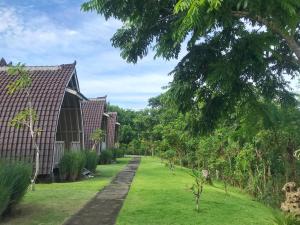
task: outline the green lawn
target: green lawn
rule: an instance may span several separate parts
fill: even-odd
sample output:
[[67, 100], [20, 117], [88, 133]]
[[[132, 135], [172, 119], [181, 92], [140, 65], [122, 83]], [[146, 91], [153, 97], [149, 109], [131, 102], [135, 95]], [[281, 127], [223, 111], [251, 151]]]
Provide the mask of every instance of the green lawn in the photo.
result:
[[193, 194], [188, 190], [192, 183], [192, 179], [187, 173], [186, 169], [177, 168], [174, 176], [158, 159], [148, 158], [143, 158], [139, 169], [132, 185], [131, 189], [120, 214], [117, 221], [117, 225], [265, 225], [272, 224], [273, 216], [271, 209], [257, 202], [252, 200], [250, 196], [242, 193], [236, 189], [230, 188], [230, 196], [226, 196], [221, 185], [215, 187], [205, 186], [200, 207], [201, 211], [198, 214], [194, 209]]
[[68, 217], [76, 212], [101, 189], [110, 182], [113, 177], [127, 164], [130, 158], [122, 158], [124, 159], [119, 159], [117, 164], [98, 166], [95, 178], [94, 178], [77, 182], [67, 183], [37, 184], [34, 192], [29, 191], [11, 219], [4, 221], [4, 224], [15, 225], [61, 225]]

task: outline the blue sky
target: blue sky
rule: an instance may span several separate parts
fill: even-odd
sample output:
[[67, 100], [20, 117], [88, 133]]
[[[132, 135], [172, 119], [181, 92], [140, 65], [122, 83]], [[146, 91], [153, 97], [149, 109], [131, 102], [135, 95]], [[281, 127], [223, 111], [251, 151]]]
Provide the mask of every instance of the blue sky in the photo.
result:
[[110, 39], [117, 28], [121, 26], [120, 22], [113, 20], [106, 21], [103, 17], [94, 13], [85, 13], [80, 11], [80, 5], [84, 0], [0, 0], [0, 57], [4, 57], [7, 61], [22, 62], [28, 65], [55, 65], [77, 61], [77, 72], [79, 77], [81, 92], [88, 97], [94, 97], [108, 95], [108, 99], [112, 104], [116, 104], [122, 107], [136, 109], [140, 109], [145, 107], [149, 98], [157, 95], [162, 92], [161, 87], [167, 85], [171, 78], [168, 74], [176, 64], [176, 61], [165, 61], [161, 59], [153, 60], [153, 53], [150, 54], [136, 65], [126, 63], [120, 56], [120, 50], [112, 47]]

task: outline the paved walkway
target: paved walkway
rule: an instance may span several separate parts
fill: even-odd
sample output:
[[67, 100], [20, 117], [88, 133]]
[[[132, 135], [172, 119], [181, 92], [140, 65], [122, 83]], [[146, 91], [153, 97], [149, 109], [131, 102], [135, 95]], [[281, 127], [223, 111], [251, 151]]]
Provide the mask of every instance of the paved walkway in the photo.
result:
[[135, 156], [128, 164], [113, 180], [110, 184], [103, 189], [89, 202], [77, 213], [70, 218], [64, 225], [114, 225], [120, 210], [126, 197], [133, 179], [136, 171], [140, 163], [140, 158]]

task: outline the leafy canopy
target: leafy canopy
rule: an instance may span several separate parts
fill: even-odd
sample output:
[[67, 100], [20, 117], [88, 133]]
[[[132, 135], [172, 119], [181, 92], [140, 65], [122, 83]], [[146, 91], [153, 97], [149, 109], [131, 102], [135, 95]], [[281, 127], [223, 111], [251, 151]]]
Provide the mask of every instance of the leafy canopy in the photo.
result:
[[155, 57], [162, 57], [166, 59], [178, 58], [183, 47], [187, 46], [187, 52], [171, 73], [174, 77], [169, 91], [175, 103], [182, 112], [192, 112], [193, 116], [205, 131], [216, 126], [218, 120], [223, 117], [228, 117], [236, 107], [250, 102], [255, 105], [261, 98], [281, 104], [294, 103], [294, 97], [290, 92], [286, 77], [294, 78], [299, 75], [300, 57], [300, 0], [180, 0], [163, 0], [159, 1], [137, 0], [89, 0], [81, 6], [84, 11], [95, 11], [109, 18], [115, 18], [123, 22], [123, 26], [112, 36], [112, 45], [121, 49], [121, 56], [129, 62], [135, 63], [140, 59], [147, 55], [151, 48], [155, 53]]

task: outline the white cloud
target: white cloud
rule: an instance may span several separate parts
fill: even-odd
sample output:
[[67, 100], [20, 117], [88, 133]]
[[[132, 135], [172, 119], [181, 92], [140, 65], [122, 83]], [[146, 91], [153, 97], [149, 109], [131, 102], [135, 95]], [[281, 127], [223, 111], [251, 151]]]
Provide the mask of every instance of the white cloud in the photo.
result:
[[101, 90], [101, 93], [114, 94], [130, 93], [131, 94], [135, 93], [136, 94], [156, 94], [162, 92], [161, 86], [168, 84], [171, 80], [171, 77], [163, 74], [144, 74], [139, 76], [124, 75], [117, 77], [101, 77], [98, 79], [90, 79], [92, 80], [86, 79], [81, 81], [81, 90], [88, 95], [96, 97], [95, 95]]
[[[38, 9], [36, 4], [31, 7], [21, 8], [12, 4], [0, 7], [0, 45], [1, 53], [0, 57], [4, 57], [9, 61], [18, 62], [20, 61], [29, 65], [53, 65], [57, 64], [70, 63], [77, 59], [77, 70], [81, 87], [81, 91], [88, 97], [94, 97], [107, 94], [112, 103], [128, 108], [129, 107], [137, 109], [146, 106], [148, 98], [155, 96], [162, 92], [161, 87], [168, 84], [171, 78], [167, 75], [175, 65], [175, 61], [169, 62], [161, 60], [153, 60], [153, 53], [135, 65], [126, 63], [120, 56], [120, 50], [116, 49], [111, 46], [110, 39], [117, 28], [121, 26], [121, 22], [114, 20], [106, 21], [103, 17], [90, 13], [79, 12], [80, 7], [80, 3], [74, 8], [67, 8], [65, 12], [55, 11], [60, 19], [58, 19], [51, 15], [51, 9], [44, 11]], [[65, 2], [66, 0], [55, 0]]]
[[55, 23], [46, 15], [41, 15], [30, 18], [24, 18], [21, 13], [14, 8], [10, 7], [1, 7], [0, 10], [0, 34], [2, 46], [6, 46], [11, 49], [16, 49], [30, 52], [31, 53], [37, 53], [50, 51], [54, 48], [60, 48], [62, 52], [64, 51], [72, 51], [74, 52], [80, 50], [91, 49], [91, 45], [89, 46], [90, 42], [105, 40], [109, 40], [112, 34], [112, 31], [116, 29], [121, 24], [116, 21], [105, 21], [103, 18], [94, 16], [93, 20], [75, 21], [80, 23], [79, 27], [71, 29], [67, 27]]

